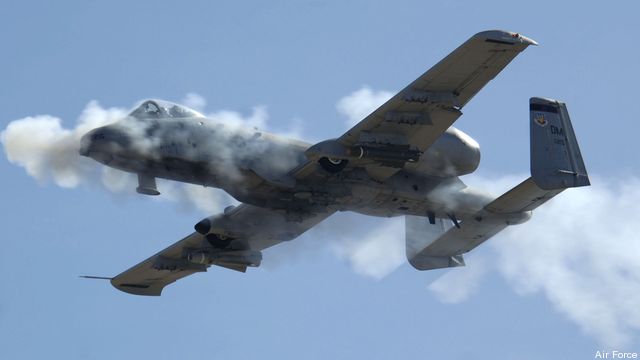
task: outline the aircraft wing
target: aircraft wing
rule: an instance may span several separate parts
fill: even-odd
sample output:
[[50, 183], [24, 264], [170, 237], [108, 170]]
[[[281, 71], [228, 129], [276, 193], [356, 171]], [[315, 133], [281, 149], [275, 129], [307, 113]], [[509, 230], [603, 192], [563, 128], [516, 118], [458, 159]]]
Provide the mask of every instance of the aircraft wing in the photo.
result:
[[131, 268], [111, 279], [112, 285], [122, 291], [133, 294], [159, 296], [164, 287], [182, 278], [197, 272], [206, 272], [209, 266], [216, 265], [244, 272], [248, 266], [259, 266], [262, 258], [261, 251], [282, 242], [294, 239], [332, 214], [332, 212], [324, 212], [310, 213], [268, 209], [243, 204], [210, 219], [210, 229], [206, 235], [195, 232]]
[[[530, 45], [536, 45], [534, 41], [515, 33], [494, 30], [482, 32], [473, 36], [421, 76], [336, 140], [331, 146], [320, 149], [312, 147], [312, 151], [318, 150], [316, 156], [340, 158], [342, 154], [332, 154], [331, 150], [343, 148], [347, 150], [337, 152], [347, 153], [352, 149], [366, 149], [351, 155], [360, 156], [361, 160], [349, 158], [349, 166], [363, 166], [368, 170], [370, 175], [379, 180], [383, 180], [398, 171], [408, 161], [416, 161], [418, 156], [433, 144], [462, 114], [461, 109], [473, 96], [513, 60], [517, 55]], [[307, 164], [306, 168], [298, 169], [297, 177], [309, 175], [314, 164]], [[372, 154], [377, 154], [367, 159], [361, 157], [367, 151]]]

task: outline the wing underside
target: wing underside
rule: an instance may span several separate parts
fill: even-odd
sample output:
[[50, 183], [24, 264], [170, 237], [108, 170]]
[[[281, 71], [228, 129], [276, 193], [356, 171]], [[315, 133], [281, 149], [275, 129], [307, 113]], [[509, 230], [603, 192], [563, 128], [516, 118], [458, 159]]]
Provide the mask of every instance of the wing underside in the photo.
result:
[[458, 111], [481, 89], [502, 70], [522, 51], [535, 42], [518, 34], [501, 31], [485, 31], [475, 35], [368, 116], [338, 139], [345, 144], [352, 144], [365, 140], [372, 132], [402, 134], [409, 140], [414, 140], [412, 145], [423, 151], [462, 114]]
[[536, 43], [532, 40], [515, 33], [500, 31], [484, 31], [473, 36], [425, 73], [332, 143], [322, 142], [306, 151], [310, 161], [295, 171], [294, 175], [299, 178], [314, 174], [318, 159], [322, 157], [349, 160], [349, 166], [357, 166], [366, 168], [371, 176], [378, 180], [383, 180], [398, 171], [408, 162], [415, 162], [462, 114], [461, 109], [469, 100], [528, 46]]
[[112, 285], [122, 291], [133, 294], [159, 296], [164, 287], [182, 278], [197, 272], [206, 272], [209, 266], [216, 265], [243, 272], [249, 267], [259, 266], [262, 258], [261, 251], [282, 242], [294, 239], [329, 216], [333, 212], [290, 212], [282, 210], [266, 209], [244, 204], [212, 219], [210, 230], [206, 235], [195, 232], [131, 268], [111, 279]]

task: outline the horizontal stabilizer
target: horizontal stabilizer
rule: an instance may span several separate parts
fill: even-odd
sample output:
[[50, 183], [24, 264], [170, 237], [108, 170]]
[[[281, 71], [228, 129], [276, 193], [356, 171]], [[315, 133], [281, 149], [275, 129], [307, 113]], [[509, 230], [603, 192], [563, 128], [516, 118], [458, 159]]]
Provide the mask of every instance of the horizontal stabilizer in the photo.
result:
[[447, 267], [464, 266], [462, 255], [470, 251], [510, 225], [518, 224], [529, 219], [533, 210], [561, 192], [563, 190], [544, 190], [536, 185], [533, 179], [529, 178], [488, 204], [471, 218], [464, 219], [460, 228], [453, 227], [435, 239], [408, 260], [417, 270], [427, 270]]

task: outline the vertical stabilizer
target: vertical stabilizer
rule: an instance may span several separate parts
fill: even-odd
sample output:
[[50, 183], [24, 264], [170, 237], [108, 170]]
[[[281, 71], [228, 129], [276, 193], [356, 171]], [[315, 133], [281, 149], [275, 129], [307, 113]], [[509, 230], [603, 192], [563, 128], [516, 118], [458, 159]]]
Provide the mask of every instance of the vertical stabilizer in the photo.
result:
[[565, 103], [550, 99], [533, 97], [530, 101], [531, 174], [534, 181], [540, 188], [545, 190], [560, 189], [591, 185], [588, 176]]

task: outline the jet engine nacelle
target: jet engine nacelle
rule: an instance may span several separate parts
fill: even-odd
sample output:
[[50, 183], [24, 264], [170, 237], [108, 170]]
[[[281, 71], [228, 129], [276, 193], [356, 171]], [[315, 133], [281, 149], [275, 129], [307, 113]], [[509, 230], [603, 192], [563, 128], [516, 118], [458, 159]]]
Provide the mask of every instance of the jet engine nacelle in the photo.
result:
[[405, 168], [410, 171], [423, 174], [440, 177], [459, 176], [474, 172], [478, 167], [480, 160], [480, 153], [479, 144], [467, 134], [455, 128], [451, 127], [439, 137], [437, 141], [422, 154], [417, 162], [413, 163], [406, 163]]
[[458, 176], [471, 173], [477, 169], [480, 159], [480, 152], [478, 143], [465, 133], [455, 128], [451, 127], [444, 133], [423, 153], [408, 144], [383, 145], [375, 144], [359, 144], [349, 147], [345, 146], [334, 140], [328, 140], [315, 144], [305, 151], [305, 155], [312, 160], [318, 160], [325, 170], [332, 172], [337, 172], [342, 170], [347, 161], [360, 159], [371, 160], [390, 166], [402, 166], [409, 171], [434, 176], [443, 177]]

